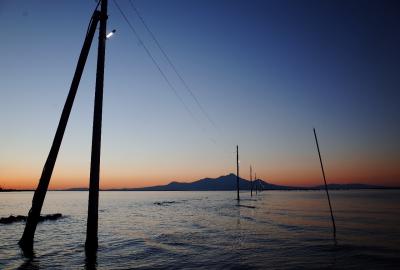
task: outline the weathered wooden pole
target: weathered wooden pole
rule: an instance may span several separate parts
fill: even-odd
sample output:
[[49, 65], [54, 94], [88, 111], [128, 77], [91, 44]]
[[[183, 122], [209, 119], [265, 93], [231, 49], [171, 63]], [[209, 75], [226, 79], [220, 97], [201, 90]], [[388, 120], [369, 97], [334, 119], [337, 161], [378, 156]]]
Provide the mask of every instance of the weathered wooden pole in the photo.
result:
[[237, 201], [240, 201], [239, 186], [239, 157], [238, 144], [236, 150], [237, 156], [237, 176], [236, 174], [237, 182]]
[[253, 194], [253, 188], [252, 173], [252, 167], [250, 164], [250, 177], [251, 191], [251, 198]]
[[92, 254], [97, 251], [98, 243], [98, 209], [99, 187], [100, 165], [101, 139], [102, 115], [103, 94], [104, 76], [105, 53], [106, 37], [106, 28], [108, 15], [107, 14], [107, 0], [101, 0], [100, 23], [99, 36], [98, 51], [95, 93], [92, 140], [91, 164], [90, 173], [89, 198], [88, 210], [87, 229], [85, 248], [87, 254]]
[[333, 235], [335, 243], [335, 244], [337, 243], [336, 238], [336, 230], [335, 221], [332, 208], [327, 184], [322, 159], [321, 157], [319, 145], [315, 128], [313, 128], [314, 134], [315, 139], [318, 153], [323, 177], [327, 197], [330, 210], [331, 217], [333, 228]]
[[24, 252], [28, 253], [33, 250], [33, 241], [35, 232], [49, 184], [64, 134], [80, 81], [90, 49], [99, 18], [99, 12], [95, 11], [92, 16], [91, 24], [85, 38], [83, 46], [80, 53], [76, 68], [70, 88], [59, 122], [51, 148], [46, 161], [37, 187], [34, 194], [32, 202], [32, 206], [29, 212], [23, 234], [19, 242], [20, 247]]

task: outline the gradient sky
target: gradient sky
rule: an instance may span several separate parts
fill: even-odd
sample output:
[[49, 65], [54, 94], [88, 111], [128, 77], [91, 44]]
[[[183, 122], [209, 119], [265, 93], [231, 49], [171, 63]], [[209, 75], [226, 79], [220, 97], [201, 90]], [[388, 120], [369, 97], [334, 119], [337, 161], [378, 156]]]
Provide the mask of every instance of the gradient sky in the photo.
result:
[[[108, 30], [117, 29], [116, 35], [107, 42], [104, 97], [101, 170], [101, 187], [136, 187], [167, 183], [171, 181], [191, 181], [235, 172], [235, 145], [240, 144], [241, 176], [248, 178], [251, 163], [259, 177], [271, 183], [302, 186], [322, 183], [320, 169], [312, 129], [316, 127], [329, 182], [342, 183], [360, 182], [396, 186], [400, 186], [400, 64], [400, 4], [396, 1], [243, 1], [166, 1], [136, 0], [135, 4], [167, 53], [216, 125], [210, 123], [185, 89], [131, 8], [128, 1], [117, 1], [195, 117], [195, 121], [171, 90], [121, 16], [113, 1], [109, 2]], [[32, 188], [36, 187], [60, 117], [95, 1], [4, 1], [0, 1], [0, 23], [2, 30], [0, 49], [0, 186], [8, 188]], [[49, 188], [81, 187], [88, 186], [97, 45], [96, 35], [75, 102]]]

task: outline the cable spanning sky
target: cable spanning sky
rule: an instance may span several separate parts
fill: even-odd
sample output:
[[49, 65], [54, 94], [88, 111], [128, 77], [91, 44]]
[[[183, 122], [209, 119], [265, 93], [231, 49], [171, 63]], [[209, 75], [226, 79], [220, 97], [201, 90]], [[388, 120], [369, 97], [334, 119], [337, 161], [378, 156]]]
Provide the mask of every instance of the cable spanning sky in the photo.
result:
[[[178, 181], [191, 181], [206, 177], [218, 177], [235, 171], [235, 146], [239, 145], [242, 177], [249, 178], [249, 165], [264, 180], [275, 184], [305, 186], [323, 183], [312, 128], [317, 130], [328, 183], [363, 183], [400, 186], [400, 91], [400, 4], [396, 1], [281, 1], [167, 1], [137, 0], [132, 2], [141, 16], [136, 13], [130, 1], [116, 0], [117, 4], [109, 0], [108, 31], [116, 29], [116, 34], [107, 41], [104, 96], [101, 171], [100, 187], [104, 188], [139, 187]], [[69, 88], [95, 1], [10, 1], [0, 1], [0, 23], [2, 30], [0, 49], [0, 186], [4, 188], [35, 188], [49, 150]], [[88, 187], [97, 47], [96, 34], [75, 101], [49, 188]], [[140, 38], [135, 36], [127, 19]]]

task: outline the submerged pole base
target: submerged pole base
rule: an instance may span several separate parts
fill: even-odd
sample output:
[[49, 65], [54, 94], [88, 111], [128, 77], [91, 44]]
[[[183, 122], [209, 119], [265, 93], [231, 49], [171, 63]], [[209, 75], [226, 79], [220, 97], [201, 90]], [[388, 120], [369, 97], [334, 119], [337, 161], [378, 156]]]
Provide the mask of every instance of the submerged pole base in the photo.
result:
[[96, 252], [92, 253], [90, 252], [89, 254], [86, 250], [85, 267], [85, 269], [88, 270], [96, 270], [97, 268], [97, 254]]
[[91, 258], [96, 257], [96, 255], [98, 248], [98, 241], [97, 237], [93, 239], [87, 239], [85, 245], [85, 251], [86, 257]]
[[85, 264], [85, 269], [88, 270], [92, 270], [90, 269], [96, 270], [97, 262], [97, 252], [98, 246], [97, 241], [93, 242], [90, 242], [86, 241], [85, 246], [85, 257], [86, 255]]
[[29, 257], [33, 255], [34, 236], [37, 224], [37, 219], [32, 215], [32, 211], [29, 211], [24, 231], [22, 236], [18, 243], [18, 244], [23, 252], [24, 255]]
[[18, 243], [22, 251], [24, 256], [28, 257], [32, 257], [34, 253], [33, 250], [33, 239], [27, 239], [23, 237], [23, 239], [22, 237]]

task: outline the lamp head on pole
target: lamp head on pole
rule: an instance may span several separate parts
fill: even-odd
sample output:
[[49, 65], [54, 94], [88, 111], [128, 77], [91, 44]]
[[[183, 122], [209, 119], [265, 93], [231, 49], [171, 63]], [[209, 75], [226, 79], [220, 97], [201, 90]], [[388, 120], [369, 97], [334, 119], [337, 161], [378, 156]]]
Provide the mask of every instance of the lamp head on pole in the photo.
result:
[[116, 31], [115, 29], [113, 30], [109, 33], [106, 35], [106, 39], [108, 39], [114, 35]]

